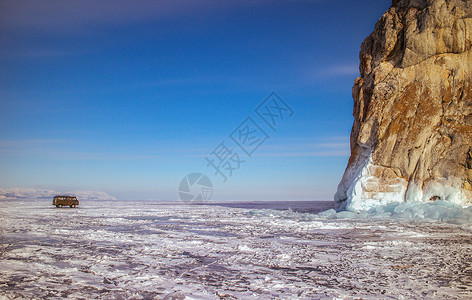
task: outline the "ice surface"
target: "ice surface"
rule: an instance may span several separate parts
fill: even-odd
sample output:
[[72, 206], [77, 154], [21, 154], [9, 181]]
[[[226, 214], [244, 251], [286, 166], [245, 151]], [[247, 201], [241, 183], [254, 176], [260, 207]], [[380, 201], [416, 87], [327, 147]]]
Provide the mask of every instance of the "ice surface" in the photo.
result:
[[472, 231], [470, 221], [471, 209], [439, 201], [417, 206], [413, 203], [389, 204], [359, 213], [329, 210], [316, 214], [284, 210], [242, 208], [212, 205], [192, 206], [146, 202], [107, 201], [101, 202], [83, 201], [78, 209], [56, 209], [47, 201], [0, 201], [0, 298], [22, 298], [149, 299], [377, 299], [471, 298], [472, 294]]

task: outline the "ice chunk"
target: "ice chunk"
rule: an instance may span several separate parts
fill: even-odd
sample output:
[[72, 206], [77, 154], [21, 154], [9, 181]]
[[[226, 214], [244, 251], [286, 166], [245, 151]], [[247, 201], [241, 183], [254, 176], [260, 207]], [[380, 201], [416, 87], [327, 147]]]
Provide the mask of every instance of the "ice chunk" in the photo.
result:
[[336, 213], [337, 213], [335, 209], [330, 209], [319, 213], [318, 216], [322, 217], [323, 218], [336, 218]]
[[342, 211], [336, 214], [336, 216], [337, 219], [350, 219], [359, 218], [359, 214], [354, 212], [348, 211]]
[[398, 203], [396, 202], [373, 206], [369, 210], [353, 211], [346, 210], [342, 211], [331, 209], [315, 214], [294, 212], [290, 210], [273, 210], [269, 209], [251, 210], [244, 213], [246, 216], [254, 218], [267, 218], [280, 219], [286, 222], [290, 220], [294, 222], [311, 222], [323, 219], [396, 219], [409, 220], [415, 222], [426, 221], [424, 222], [438, 221], [456, 224], [472, 224], [472, 206], [464, 207], [455, 203], [443, 200], [406, 202]]
[[464, 207], [452, 202], [441, 200], [436, 201], [422, 202], [421, 201], [397, 203], [390, 203], [383, 205], [374, 206], [367, 210], [357, 212], [349, 211], [341, 211], [337, 212], [333, 209], [319, 213], [317, 216], [324, 219], [383, 219], [387, 218], [402, 219], [418, 222], [419, 221], [440, 221], [455, 224], [472, 224], [472, 206]]

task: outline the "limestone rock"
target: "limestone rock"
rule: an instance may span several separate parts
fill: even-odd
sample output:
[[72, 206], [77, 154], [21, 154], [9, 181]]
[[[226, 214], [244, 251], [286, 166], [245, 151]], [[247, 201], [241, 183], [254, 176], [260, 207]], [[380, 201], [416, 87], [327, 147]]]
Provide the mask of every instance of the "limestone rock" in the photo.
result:
[[352, 210], [365, 210], [373, 205], [391, 202], [445, 200], [457, 203], [472, 204], [472, 0], [393, 0], [392, 6], [378, 21], [373, 32], [361, 45], [360, 58], [360, 77], [356, 78], [352, 91], [354, 100], [354, 122], [351, 134], [351, 156], [335, 197], [337, 207]]

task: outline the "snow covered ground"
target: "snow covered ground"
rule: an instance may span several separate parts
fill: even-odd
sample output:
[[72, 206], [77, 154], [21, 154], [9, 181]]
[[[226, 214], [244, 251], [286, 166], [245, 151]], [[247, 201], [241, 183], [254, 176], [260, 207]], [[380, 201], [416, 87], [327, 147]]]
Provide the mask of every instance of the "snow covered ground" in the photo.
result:
[[57, 210], [49, 201], [0, 201], [0, 299], [21, 298], [145, 299], [367, 299], [464, 299], [472, 297], [472, 223], [453, 224], [436, 221], [412, 221], [400, 218], [386, 217], [382, 211], [372, 217], [352, 218], [352, 215], [328, 213], [320, 215], [292, 211], [270, 210], [241, 205], [190, 205], [124, 201], [82, 202], [78, 209], [63, 208]]

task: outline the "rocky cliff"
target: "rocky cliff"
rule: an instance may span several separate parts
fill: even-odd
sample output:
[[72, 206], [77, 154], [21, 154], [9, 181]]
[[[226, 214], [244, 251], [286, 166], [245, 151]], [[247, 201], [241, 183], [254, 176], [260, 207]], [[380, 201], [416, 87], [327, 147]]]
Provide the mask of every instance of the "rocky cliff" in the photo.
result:
[[352, 210], [365, 210], [373, 205], [391, 202], [444, 200], [464, 204], [472, 202], [472, 0], [393, 0], [392, 6], [378, 21], [372, 34], [365, 39], [361, 46], [360, 57], [360, 77], [356, 78], [352, 91], [354, 100], [354, 122], [351, 134], [351, 156], [335, 197], [336, 207]]

